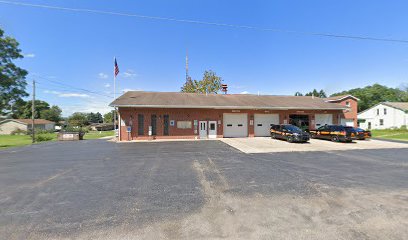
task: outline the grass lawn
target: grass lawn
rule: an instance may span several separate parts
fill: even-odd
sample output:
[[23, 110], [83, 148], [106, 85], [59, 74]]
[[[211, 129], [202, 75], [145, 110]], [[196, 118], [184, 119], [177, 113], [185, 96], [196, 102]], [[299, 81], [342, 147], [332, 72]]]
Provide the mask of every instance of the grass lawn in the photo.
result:
[[104, 137], [111, 136], [113, 137], [114, 135], [114, 131], [100, 131], [102, 132], [96, 131], [91, 131], [89, 132], [84, 135], [84, 139], [87, 140], [92, 139], [96, 139]]
[[[21, 146], [28, 145], [32, 144], [31, 136], [27, 135], [0, 135], [0, 149], [4, 149], [4, 148]], [[49, 133], [45, 134], [42, 134], [40, 135], [50, 137], [50, 141], [54, 141], [57, 139], [57, 135], [54, 133]]]
[[[11, 147], [17, 147], [21, 146], [30, 145], [32, 144], [31, 136], [27, 135], [0, 135], [0, 149], [3, 149]], [[103, 132], [95, 131], [91, 131], [87, 133], [86, 133], [84, 137], [85, 140], [93, 139], [97, 139], [103, 137], [110, 136], [114, 136], [114, 131], [101, 131]], [[51, 139], [47, 141], [55, 141], [57, 138], [57, 133], [48, 133], [44, 134], [40, 134], [40, 135], [49, 137]]]
[[387, 129], [383, 130], [372, 130], [372, 136], [376, 138], [380, 138], [398, 140], [403, 140], [408, 141], [408, 130], [394, 129], [396, 130], [390, 129]]

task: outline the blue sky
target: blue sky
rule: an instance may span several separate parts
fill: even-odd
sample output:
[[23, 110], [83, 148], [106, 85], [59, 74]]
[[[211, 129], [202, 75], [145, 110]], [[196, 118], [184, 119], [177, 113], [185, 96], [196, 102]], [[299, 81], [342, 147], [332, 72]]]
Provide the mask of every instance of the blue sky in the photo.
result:
[[[111, 96], [113, 91], [112, 86], [113, 56], [117, 57], [121, 73], [117, 80], [117, 93], [130, 89], [152, 91], [178, 91], [185, 80], [185, 53], [188, 48], [191, 77], [200, 79], [205, 69], [214, 70], [229, 86], [229, 93], [252, 93], [290, 95], [297, 91], [306, 92], [314, 88], [323, 89], [330, 93], [376, 83], [397, 87], [408, 83], [408, 43], [399, 43], [330, 38], [298, 34], [203, 25], [140, 18], [55, 10], [0, 4], [0, 25], [8, 35], [15, 37], [20, 43], [26, 58], [17, 63], [30, 72], [27, 81], [35, 78], [39, 81], [37, 94], [38, 98], [61, 107], [65, 116], [75, 111], [108, 111], [109, 98], [59, 84], [60, 83], [101, 93]], [[201, 21], [254, 26], [261, 28], [274, 28], [302, 32], [314, 32], [402, 39], [408, 39], [408, 1], [226, 1], [180, 1], [137, 1], [133, 0], [105, 1], [26, 0], [21, 2], [75, 8], [83, 8], [107, 11]]]

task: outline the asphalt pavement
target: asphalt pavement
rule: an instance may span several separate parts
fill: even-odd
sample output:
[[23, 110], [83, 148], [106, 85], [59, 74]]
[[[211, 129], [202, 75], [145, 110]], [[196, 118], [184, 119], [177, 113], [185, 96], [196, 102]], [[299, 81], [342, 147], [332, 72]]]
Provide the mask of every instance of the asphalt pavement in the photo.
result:
[[0, 239], [269, 239], [273, 238], [320, 239], [334, 238], [339, 239], [404, 239], [408, 238], [408, 148], [341, 151], [296, 152], [245, 154], [220, 141], [199, 141], [132, 143], [115, 143], [104, 140], [88, 140], [77, 142], [54, 142], [0, 151]]

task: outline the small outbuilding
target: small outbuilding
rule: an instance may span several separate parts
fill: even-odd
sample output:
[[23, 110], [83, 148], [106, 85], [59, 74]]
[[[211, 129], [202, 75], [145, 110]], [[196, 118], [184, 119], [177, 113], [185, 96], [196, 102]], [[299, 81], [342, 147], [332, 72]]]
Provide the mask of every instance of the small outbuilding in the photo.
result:
[[[10, 134], [14, 132], [19, 130], [24, 131], [28, 131], [31, 129], [32, 125], [32, 119], [7, 119], [0, 122], [0, 134], [5, 135]], [[51, 121], [43, 119], [35, 119], [35, 129], [50, 130], [54, 130], [55, 126], [55, 123]]]

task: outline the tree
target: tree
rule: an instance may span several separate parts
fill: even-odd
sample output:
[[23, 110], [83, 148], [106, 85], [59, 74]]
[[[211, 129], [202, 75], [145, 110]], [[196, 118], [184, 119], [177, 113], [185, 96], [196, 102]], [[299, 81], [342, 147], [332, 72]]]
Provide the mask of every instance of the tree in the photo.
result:
[[91, 112], [92, 113], [87, 114], [87, 118], [89, 123], [99, 123], [103, 122], [103, 118], [101, 114], [99, 112], [95, 113]]
[[48, 109], [41, 111], [40, 116], [41, 114], [41, 118], [57, 123], [61, 120], [62, 120], [61, 114], [62, 112], [61, 108], [58, 108], [60, 107], [54, 105], [49, 109]]
[[24, 58], [19, 48], [19, 43], [13, 38], [4, 35], [4, 31], [0, 28], [0, 93], [0, 115], [10, 114], [11, 110], [11, 103], [12, 101], [16, 102], [22, 99], [22, 97], [28, 96], [28, 94], [25, 90], [26, 84], [25, 78], [28, 73], [27, 71], [23, 69], [16, 66], [13, 62], [13, 60]]
[[390, 88], [379, 84], [375, 84], [371, 86], [367, 86], [363, 88], [356, 88], [341, 92], [333, 94], [330, 96], [348, 95], [352, 95], [360, 99], [358, 103], [358, 111], [363, 111], [381, 102], [391, 101], [392, 102], [408, 102], [408, 92], [402, 90], [397, 88]]
[[70, 117], [69, 116], [67, 122], [68, 120], [69, 125], [77, 127], [81, 127], [85, 126], [89, 124], [88, 121], [87, 115], [86, 113], [82, 113], [76, 112], [77, 113], [73, 113]]
[[220, 91], [222, 83], [222, 78], [216, 75], [216, 73], [210, 70], [206, 70], [203, 75], [203, 76], [202, 80], [196, 81], [198, 80], [193, 80], [190, 78], [188, 79], [181, 89], [182, 92], [195, 93], [212, 93], [216, 94]]
[[300, 92], [297, 92], [293, 95], [296, 96], [302, 96], [304, 95]]
[[305, 96], [313, 96], [321, 98], [326, 98], [327, 96], [327, 95], [324, 91], [324, 90], [317, 91], [316, 89], [313, 89], [313, 91], [306, 93]]
[[[20, 114], [15, 117], [20, 118], [26, 119], [32, 117], [32, 102], [31, 100], [29, 101], [24, 102], [24, 105], [19, 108], [21, 109], [18, 110]], [[48, 103], [44, 101], [40, 100], [35, 100], [35, 118], [40, 119], [38, 118], [43, 118], [41, 114], [42, 114], [43, 111], [50, 109], [50, 107]]]
[[106, 123], [113, 123], [113, 111], [111, 111], [109, 112], [105, 114], [104, 114], [103, 118], [103, 122]]

